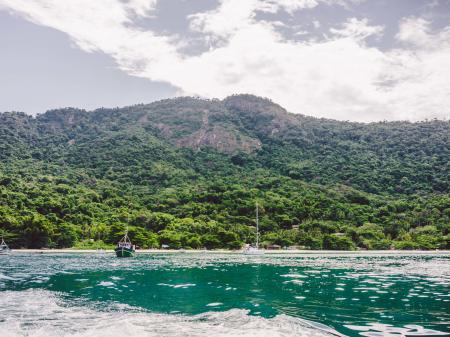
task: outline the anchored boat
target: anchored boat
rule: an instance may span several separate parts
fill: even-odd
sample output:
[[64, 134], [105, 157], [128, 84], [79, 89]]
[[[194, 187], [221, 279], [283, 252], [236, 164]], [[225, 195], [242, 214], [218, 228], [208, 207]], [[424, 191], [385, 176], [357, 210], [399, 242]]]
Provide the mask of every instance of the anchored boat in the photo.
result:
[[257, 202], [256, 204], [256, 244], [253, 248], [253, 246], [248, 246], [248, 247], [244, 249], [243, 253], [247, 255], [264, 255], [265, 253], [265, 251], [264, 250], [259, 248], [259, 210]]
[[0, 255], [9, 255], [11, 251], [7, 244], [5, 242], [3, 238], [3, 236], [1, 241], [0, 248]]
[[135, 254], [135, 245], [132, 244], [130, 239], [128, 236], [128, 231], [126, 231], [125, 235], [118, 243], [116, 249], [115, 247], [115, 252], [117, 257], [133, 257]]

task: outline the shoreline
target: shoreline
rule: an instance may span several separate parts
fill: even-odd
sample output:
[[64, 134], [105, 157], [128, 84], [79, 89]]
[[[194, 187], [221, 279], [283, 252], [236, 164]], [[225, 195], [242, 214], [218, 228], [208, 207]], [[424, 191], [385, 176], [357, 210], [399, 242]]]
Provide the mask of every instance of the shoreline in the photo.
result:
[[[438, 254], [443, 255], [450, 255], [450, 250], [372, 250], [350, 251], [326, 250], [265, 250], [265, 255], [346, 255], [434, 255]], [[207, 254], [241, 254], [243, 250], [180, 250], [158, 249], [142, 249], [136, 250], [136, 254]], [[73, 249], [68, 248], [64, 249], [12, 249], [11, 252], [16, 253], [46, 254], [77, 253], [114, 253], [114, 250], [110, 249], [105, 250], [85, 249]]]

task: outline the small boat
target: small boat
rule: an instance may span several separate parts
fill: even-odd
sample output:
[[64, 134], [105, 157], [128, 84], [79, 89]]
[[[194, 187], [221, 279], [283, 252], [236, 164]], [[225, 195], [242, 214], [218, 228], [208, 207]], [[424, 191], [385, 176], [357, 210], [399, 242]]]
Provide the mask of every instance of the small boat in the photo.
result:
[[124, 236], [118, 243], [116, 249], [115, 247], [115, 252], [117, 257], [133, 257], [135, 254], [135, 245], [132, 244], [130, 239], [128, 236], [128, 232], [127, 230]]
[[249, 246], [251, 247], [248, 247], [242, 252], [246, 255], [264, 255], [265, 253], [266, 252], [262, 249], [257, 248], [259, 247], [255, 247]]
[[11, 252], [10, 248], [8, 246], [5, 242], [3, 238], [3, 236], [1, 241], [0, 248], [0, 255], [9, 255]]
[[259, 211], [258, 205], [256, 202], [256, 244], [254, 247], [249, 245], [249, 246], [244, 249], [243, 254], [248, 255], [264, 255], [265, 253], [265, 251], [264, 250], [259, 248]]

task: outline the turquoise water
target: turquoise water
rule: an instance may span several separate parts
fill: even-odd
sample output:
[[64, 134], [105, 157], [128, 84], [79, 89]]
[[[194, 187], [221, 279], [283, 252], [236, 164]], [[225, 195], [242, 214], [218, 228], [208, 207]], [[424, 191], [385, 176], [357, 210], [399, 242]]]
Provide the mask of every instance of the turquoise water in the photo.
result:
[[0, 330], [12, 336], [117, 336], [123, 334], [145, 336], [328, 336], [334, 335], [382, 337], [415, 336], [438, 336], [450, 333], [450, 255], [440, 254], [412, 255], [282, 255], [246, 256], [239, 254], [186, 253], [160, 254], [142, 254], [130, 259], [117, 259], [111, 254], [16, 254], [0, 257]]

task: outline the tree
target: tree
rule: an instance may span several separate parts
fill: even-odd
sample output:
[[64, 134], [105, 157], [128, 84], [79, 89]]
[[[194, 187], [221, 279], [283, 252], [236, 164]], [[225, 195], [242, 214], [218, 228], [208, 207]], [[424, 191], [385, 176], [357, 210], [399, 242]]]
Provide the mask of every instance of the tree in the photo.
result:
[[355, 245], [351, 240], [351, 239], [345, 236], [337, 236], [339, 235], [332, 234], [330, 235], [328, 234], [324, 236], [323, 241], [323, 247], [324, 249], [335, 250], [353, 250], [355, 249]]
[[201, 237], [202, 242], [202, 245], [208, 249], [216, 249], [221, 247], [222, 245], [218, 238], [214, 235], [210, 234], [206, 234]]
[[45, 247], [52, 243], [51, 238], [54, 233], [54, 226], [47, 220], [45, 216], [37, 213], [26, 217], [23, 222], [24, 232], [24, 241], [25, 247], [30, 248], [40, 248]]
[[163, 230], [159, 232], [159, 241], [161, 245], [168, 245], [170, 248], [177, 249], [181, 248], [181, 236], [180, 234], [173, 231], [167, 230]]
[[72, 247], [77, 241], [79, 237], [78, 229], [76, 226], [69, 224], [62, 224], [58, 226], [54, 235], [54, 241], [59, 248], [63, 248]]

